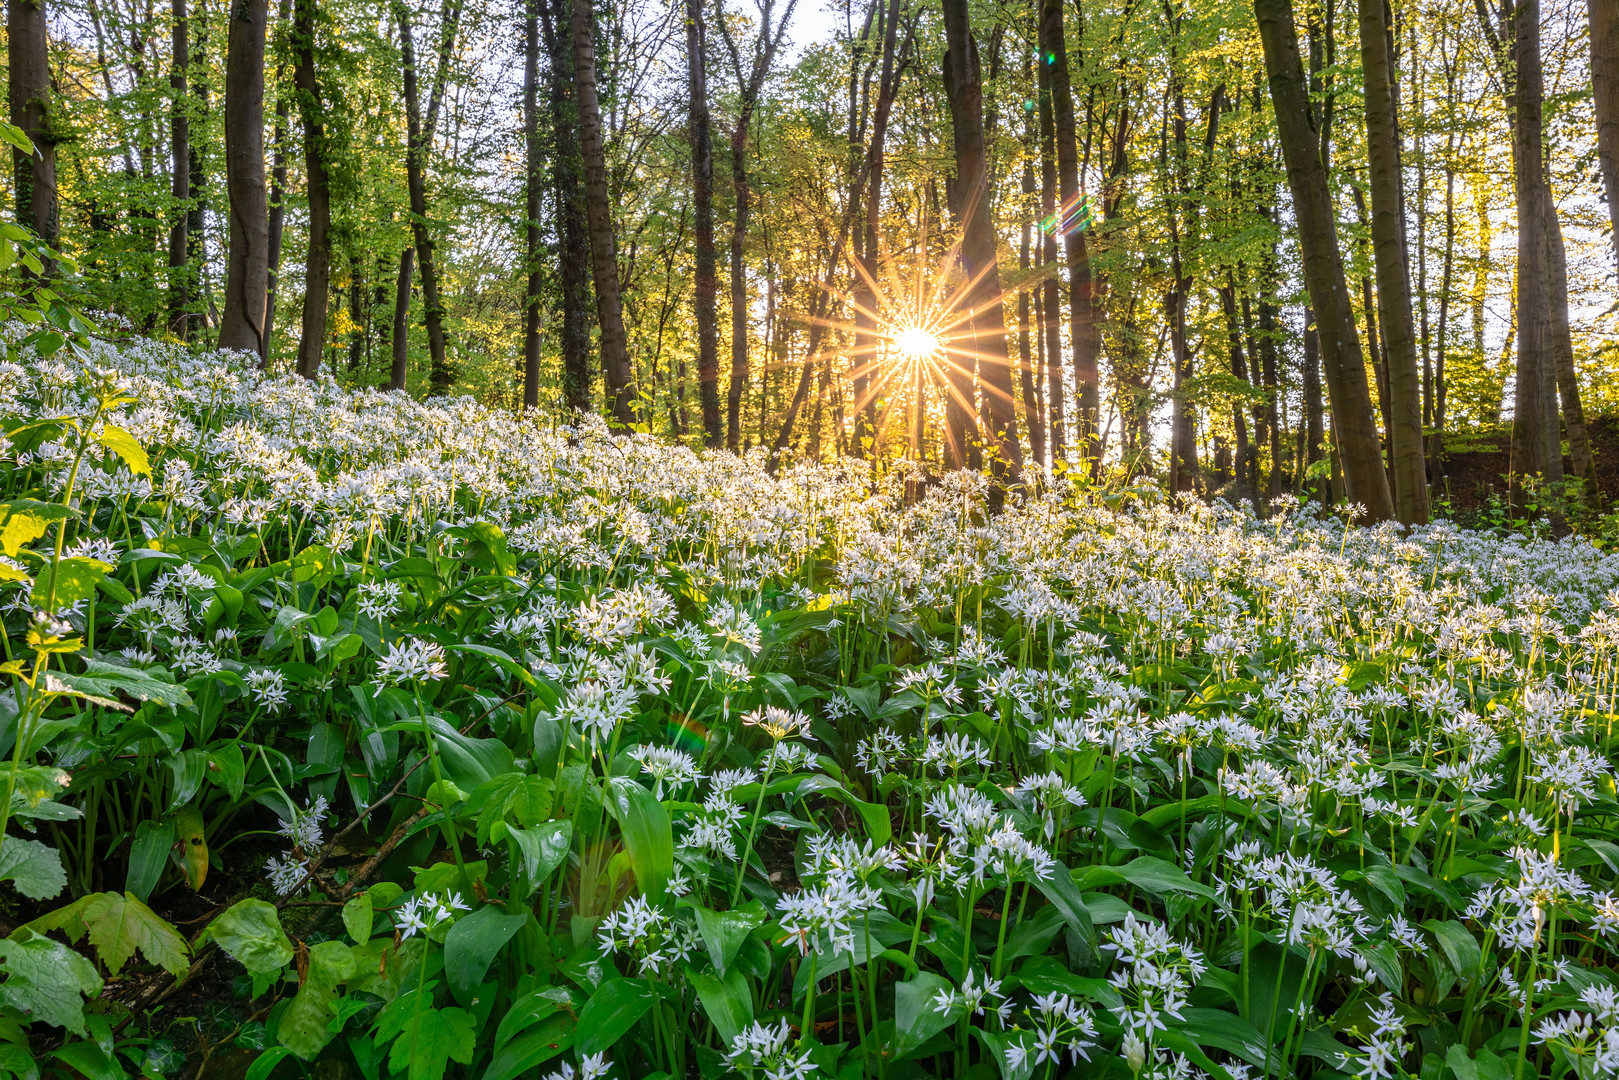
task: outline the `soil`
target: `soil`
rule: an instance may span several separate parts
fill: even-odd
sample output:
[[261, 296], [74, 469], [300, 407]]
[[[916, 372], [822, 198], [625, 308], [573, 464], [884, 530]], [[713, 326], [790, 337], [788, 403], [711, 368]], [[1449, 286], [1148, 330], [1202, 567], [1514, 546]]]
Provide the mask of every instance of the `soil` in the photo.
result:
[[[1447, 437], [1457, 448], [1446, 451], [1438, 464], [1439, 472], [1434, 478], [1436, 494], [1449, 497], [1452, 515], [1465, 522], [1470, 518], [1479, 518], [1488, 510], [1492, 496], [1504, 500], [1507, 490], [1505, 478], [1510, 466], [1510, 430], [1503, 429], [1489, 434]], [[1588, 418], [1587, 426], [1592, 448], [1594, 483], [1588, 502], [1593, 510], [1608, 510], [1619, 501], [1619, 415]]]

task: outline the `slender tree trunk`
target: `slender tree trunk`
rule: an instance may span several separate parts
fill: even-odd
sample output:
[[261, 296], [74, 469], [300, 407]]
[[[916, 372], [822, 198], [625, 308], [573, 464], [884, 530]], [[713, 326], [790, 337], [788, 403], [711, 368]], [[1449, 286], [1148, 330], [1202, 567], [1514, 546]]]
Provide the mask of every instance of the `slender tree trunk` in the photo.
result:
[[315, 0], [295, 0], [293, 37], [294, 75], [304, 133], [304, 148], [309, 226], [301, 332], [297, 370], [305, 379], [317, 378], [325, 346], [331, 263], [330, 229], [331, 225], [330, 187], [326, 164], [328, 151], [320, 86], [314, 68], [315, 40]]
[[266, 0], [231, 0], [226, 73], [224, 138], [230, 228], [225, 299], [219, 336], [219, 347], [256, 353], [262, 361], [267, 360], [267, 319], [269, 235], [263, 136], [264, 65], [267, 22]]
[[9, 44], [9, 105], [11, 122], [23, 131], [35, 145], [33, 154], [13, 147], [13, 179], [17, 220], [32, 230], [42, 241], [54, 247], [57, 243], [59, 216], [56, 171], [56, 136], [49, 106], [50, 84], [46, 0], [8, 0], [7, 29]]
[[408, 246], [401, 251], [396, 277], [395, 298], [391, 333], [392, 353], [390, 371], [390, 389], [398, 392], [406, 389], [409, 359], [409, 336], [408, 316], [414, 267], [415, 251], [414, 246]]
[[1303, 254], [1305, 283], [1317, 318], [1322, 360], [1330, 395], [1336, 445], [1342, 457], [1349, 499], [1362, 506], [1373, 522], [1393, 517], [1393, 504], [1382, 460], [1369, 389], [1337, 239], [1333, 206], [1322, 159], [1320, 138], [1315, 128], [1297, 40], [1291, 0], [1253, 0]]
[[174, 216], [168, 237], [169, 303], [168, 329], [181, 337], [188, 336], [188, 314], [191, 301], [191, 254], [188, 240], [187, 217], [190, 197], [190, 140], [189, 135], [187, 69], [190, 63], [189, 22], [186, 0], [171, 0], [171, 54], [170, 85], [172, 96], [170, 119], [171, 196], [174, 201]]
[[[1552, 487], [1562, 480], [1561, 440], [1557, 418], [1555, 362], [1551, 354], [1548, 307], [1550, 300], [1546, 211], [1549, 198], [1545, 193], [1542, 150], [1543, 96], [1538, 0], [1520, 0], [1512, 14], [1512, 88], [1514, 120], [1514, 161], [1518, 232], [1516, 314], [1518, 343], [1512, 445], [1512, 470], [1516, 478], [1536, 478]], [[1513, 484], [1517, 506], [1528, 502], [1522, 479]]]
[[1591, 447], [1583, 411], [1574, 359], [1570, 325], [1565, 245], [1556, 207], [1548, 185], [1542, 184], [1542, 208], [1547, 255], [1548, 341], [1569, 449], [1569, 471], [1576, 477], [1591, 479]]
[[[997, 259], [997, 241], [992, 221], [988, 181], [988, 161], [983, 132], [982, 90], [976, 46], [969, 26], [967, 0], [942, 0], [949, 49], [945, 60], [947, 93], [951, 103], [958, 182], [960, 186], [963, 235], [960, 255], [969, 283], [965, 298], [971, 309], [972, 340], [991, 429], [983, 434], [996, 451], [991, 467], [998, 480], [1021, 471], [1022, 453], [1017, 433]], [[962, 356], [958, 351], [952, 371], [959, 369]]]
[[[206, 225], [207, 193], [207, 176], [204, 161], [195, 140], [188, 140], [188, 186], [190, 199], [186, 215], [187, 246], [194, 303], [198, 293], [206, 292], [208, 258]], [[192, 16], [195, 29], [188, 73], [192, 94], [196, 100], [195, 109], [200, 122], [206, 120], [210, 104], [210, 90], [206, 72], [207, 11], [203, 0], [197, 0]], [[200, 311], [184, 320], [183, 333], [188, 341], [193, 338], [198, 329], [209, 324], [208, 316]]]
[[446, 394], [455, 377], [448, 363], [434, 244], [428, 225], [425, 185], [425, 156], [431, 146], [455, 40], [460, 8], [453, 0], [446, 0], [441, 21], [442, 27], [437, 69], [425, 124], [421, 113], [418, 85], [419, 79], [408, 9], [402, 3], [396, 7], [401, 43], [408, 140], [406, 160], [413, 240], [421, 272], [425, 322], [429, 344], [431, 393]]
[[[1028, 287], [1018, 289], [1019, 377], [1032, 455], [1036, 469], [1043, 469], [1046, 459], [1044, 431], [1036, 385], [1036, 368], [1039, 358], [1033, 354], [1031, 332], [1031, 300]], [[1025, 276], [1031, 267], [1031, 236], [1033, 224], [1030, 220], [1035, 184], [1032, 157], [1026, 156], [1022, 178], [1023, 204], [1019, 251], [1019, 265]]]
[[707, 36], [701, 0], [686, 0], [686, 45], [688, 72], [688, 132], [690, 144], [695, 246], [694, 309], [697, 332], [700, 403], [706, 446], [719, 447], [723, 437], [719, 407], [717, 344], [717, 258], [714, 239], [712, 138], [707, 88]]
[[1068, 67], [1061, 0], [1041, 0], [1039, 37], [1046, 61], [1053, 115], [1059, 189], [1062, 202], [1054, 227], [1062, 232], [1069, 278], [1070, 335], [1076, 396], [1076, 448], [1095, 475], [1101, 464], [1100, 422], [1099, 339], [1094, 310], [1094, 282], [1087, 242], [1079, 182], [1075, 120]]
[[587, 214], [591, 248], [591, 258], [600, 332], [600, 348], [612, 415], [617, 423], [626, 427], [635, 421], [636, 395], [623, 321], [622, 308], [596, 80], [593, 0], [571, 0], [571, 26]]
[[570, 32], [571, 16], [570, 0], [541, 0], [540, 25], [549, 58], [549, 104], [551, 112], [553, 197], [556, 205], [555, 227], [560, 245], [556, 271], [561, 288], [562, 310], [560, 345], [563, 363], [563, 399], [570, 411], [589, 412], [594, 362], [591, 337], [594, 314], [590, 283], [591, 255], [578, 137], [578, 113], [573, 80], [574, 66]]
[[1049, 65], [1043, 62], [1036, 65], [1039, 91], [1041, 187], [1041, 265], [1046, 268], [1041, 297], [1042, 330], [1048, 391], [1047, 406], [1052, 461], [1054, 465], [1065, 458], [1065, 373], [1062, 358], [1060, 327], [1060, 285], [1056, 269], [1058, 260], [1056, 239], [1057, 203], [1055, 128], [1049, 80]]
[[1358, 0], [1372, 208], [1372, 233], [1377, 281], [1378, 309], [1388, 368], [1388, 423], [1396, 516], [1404, 524], [1425, 524], [1429, 518], [1429, 502], [1422, 432], [1422, 392], [1403, 221], [1402, 175], [1396, 113], [1383, 0]]
[[748, 138], [748, 118], [740, 115], [731, 135], [731, 167], [733, 194], [733, 214], [729, 242], [729, 284], [731, 300], [731, 372], [727, 396], [726, 445], [734, 454], [741, 448], [741, 401], [749, 376], [748, 339], [748, 301], [746, 281], [745, 248], [750, 212], [747, 168]]
[[[1305, 418], [1305, 442], [1303, 468], [1300, 472], [1301, 486], [1309, 468], [1324, 457], [1325, 433], [1320, 366], [1320, 347], [1317, 326], [1313, 310], [1307, 307], [1304, 314], [1306, 326], [1303, 337], [1304, 366], [1303, 383]], [[1324, 502], [1330, 493], [1330, 485], [1321, 485], [1321, 494]]]
[[[1255, 449], [1250, 440], [1243, 402], [1239, 400], [1231, 412], [1235, 439], [1235, 455], [1234, 472], [1237, 498], [1257, 498], [1257, 466]], [[1218, 289], [1223, 316], [1226, 322], [1230, 371], [1233, 377], [1244, 383], [1249, 382], [1246, 358], [1243, 353], [1241, 333], [1239, 328], [1234, 284], [1228, 272], [1228, 282]]]
[[1611, 223], [1610, 241], [1619, 255], [1619, 0], [1587, 0], [1588, 12], [1594, 111], [1596, 120], [1598, 157]]
[[525, 256], [527, 273], [524, 300], [524, 322], [522, 384], [522, 398], [525, 409], [537, 409], [539, 402], [539, 375], [541, 352], [541, 291], [543, 280], [541, 269], [543, 241], [540, 225], [543, 184], [543, 151], [539, 137], [537, 93], [540, 45], [538, 8], [545, 0], [525, 0], [524, 46], [523, 123], [525, 160]]
[[[272, 129], [271, 162], [268, 207], [269, 250], [267, 259], [265, 332], [266, 352], [273, 341], [279, 292], [280, 264], [283, 245], [287, 183], [286, 145], [289, 111], [286, 96], [278, 94], [274, 112], [275, 119]], [[283, 66], [278, 64], [271, 86], [279, 88], [282, 82]], [[290, 0], [281, 0], [280, 22], [285, 23]]]

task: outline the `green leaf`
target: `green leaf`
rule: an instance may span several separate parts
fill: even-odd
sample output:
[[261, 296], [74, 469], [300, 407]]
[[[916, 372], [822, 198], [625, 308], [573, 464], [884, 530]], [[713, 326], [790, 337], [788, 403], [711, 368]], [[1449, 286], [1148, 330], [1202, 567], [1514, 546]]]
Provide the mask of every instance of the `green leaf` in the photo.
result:
[[580, 1012], [578, 1021], [581, 1034], [577, 1045], [579, 1053], [586, 1056], [607, 1050], [629, 1032], [655, 1002], [654, 991], [641, 979], [615, 978], [603, 983], [590, 998]]
[[282, 1045], [264, 1049], [254, 1060], [245, 1073], [244, 1080], [267, 1080], [282, 1060], [291, 1055], [292, 1051]]
[[83, 675], [62, 674], [56, 677], [63, 683], [78, 690], [115, 699], [120, 693], [139, 701], [155, 701], [172, 708], [193, 706], [193, 702], [184, 687], [156, 679], [150, 671], [107, 662], [88, 657], [81, 657], [86, 669]]
[[[895, 1020], [897, 1036], [896, 1056], [904, 1058], [959, 1019], [965, 1004], [955, 998], [953, 985], [939, 975], [924, 970], [908, 981], [895, 984]], [[936, 1008], [939, 993], [951, 995], [951, 1006], [942, 1013]]]
[[1452, 1044], [1447, 1051], [1446, 1062], [1460, 1080], [1510, 1080], [1512, 1069], [1497, 1055], [1483, 1046], [1470, 1058], [1464, 1045]]
[[649, 791], [633, 779], [625, 777], [613, 777], [610, 782], [609, 810], [618, 821], [622, 838], [642, 894], [655, 899], [660, 898], [673, 871], [674, 848], [671, 825], [667, 810]]
[[740, 971], [734, 970], [722, 978], [703, 972], [692, 972], [689, 976], [706, 1013], [720, 1035], [723, 1046], [729, 1046], [736, 1037], [753, 1023], [754, 1015], [752, 995], [747, 982]]
[[1034, 879], [1033, 884], [1062, 914], [1069, 926], [1094, 948], [1096, 940], [1094, 924], [1086, 903], [1071, 873], [1066, 867], [1059, 864], [1046, 880]]
[[1482, 962], [1482, 951], [1472, 933], [1462, 924], [1454, 920], [1436, 920], [1430, 919], [1420, 925], [1433, 934], [1457, 978], [1465, 985], [1478, 976]]
[[[470, 1065], [474, 1053], [476, 1023], [472, 1015], [460, 1008], [452, 1007], [440, 1010], [423, 1005], [420, 1009], [410, 1008], [403, 1017], [389, 1056], [389, 1065], [394, 1072], [405, 1072], [409, 1080], [442, 1080], [449, 1060]], [[415, 992], [397, 998], [388, 1008], [397, 1008], [403, 1003], [414, 1005]]]
[[357, 966], [349, 947], [340, 942], [326, 941], [314, 945], [310, 950], [306, 976], [301, 987], [283, 1014], [277, 1027], [277, 1040], [305, 1061], [312, 1060], [329, 1043], [336, 1033], [329, 1028], [335, 1015], [336, 987], [354, 976]]
[[367, 895], [362, 895], [349, 900], [344, 906], [342, 912], [342, 921], [350, 937], [358, 944], [365, 944], [371, 937], [375, 914], [371, 898]]
[[152, 475], [146, 451], [134, 437], [125, 429], [109, 424], [104, 424], [99, 437], [102, 444], [115, 453], [122, 459], [133, 474], [150, 477]]
[[0, 881], [11, 881], [18, 891], [31, 899], [42, 900], [58, 896], [66, 886], [67, 879], [57, 850], [37, 841], [7, 835], [0, 844]]
[[89, 938], [110, 974], [116, 976], [137, 949], [150, 962], [178, 977], [187, 970], [189, 950], [185, 941], [172, 925], [157, 915], [132, 893], [120, 894], [108, 892], [99, 894], [83, 910], [81, 916], [88, 930]]
[[568, 1049], [573, 1044], [577, 1028], [574, 1018], [566, 1012], [556, 1012], [536, 1021], [529, 1029], [504, 1044], [497, 1039], [497, 1048], [487, 1068], [481, 1075], [480, 1080], [515, 1080], [518, 1076], [532, 1075], [538, 1066]]
[[280, 971], [293, 957], [293, 947], [281, 927], [277, 911], [272, 904], [254, 897], [239, 902], [216, 918], [204, 933], [255, 976], [266, 975]]
[[30, 595], [31, 602], [37, 607], [53, 606], [58, 609], [87, 600], [94, 595], [96, 586], [111, 569], [111, 565], [92, 558], [80, 556], [67, 556], [57, 562], [53, 594], [49, 567], [36, 574]]
[[30, 499], [18, 499], [0, 505], [7, 513], [3, 524], [0, 528], [0, 551], [10, 557], [17, 557], [23, 545], [43, 537], [52, 522], [63, 520], [74, 516], [74, 512], [66, 506]]
[[125, 889], [143, 902], [149, 898], [168, 862], [168, 853], [175, 843], [175, 828], [172, 820], [155, 821], [147, 820], [137, 825], [132, 843]]
[[67, 1044], [51, 1055], [88, 1080], [126, 1080], [127, 1075], [111, 1052], [110, 1043], [106, 1046], [96, 1041], [81, 1041]]
[[86, 1033], [82, 998], [100, 992], [102, 981], [92, 963], [65, 945], [51, 939], [33, 935], [0, 939], [0, 972], [5, 973], [5, 981], [0, 984], [0, 1005], [14, 1008], [30, 1019], [61, 1027], [82, 1036]]
[[538, 886], [566, 859], [571, 847], [573, 832], [572, 819], [546, 822], [536, 828], [526, 829], [507, 825], [507, 834], [517, 846], [522, 855], [524, 871], [531, 885]]
[[445, 973], [451, 990], [458, 1002], [466, 1005], [478, 989], [493, 959], [506, 944], [531, 918], [527, 913], [509, 914], [492, 905], [486, 905], [456, 921], [447, 933], [444, 942]]
[[766, 913], [760, 908], [717, 912], [693, 903], [692, 907], [701, 936], [718, 973], [723, 977], [749, 934], [766, 921]]

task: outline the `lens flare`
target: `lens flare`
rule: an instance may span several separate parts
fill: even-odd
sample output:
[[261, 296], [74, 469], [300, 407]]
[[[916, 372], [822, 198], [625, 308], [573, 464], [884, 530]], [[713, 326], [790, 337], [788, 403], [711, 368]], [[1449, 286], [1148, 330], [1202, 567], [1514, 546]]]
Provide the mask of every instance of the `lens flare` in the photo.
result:
[[895, 349], [905, 361], [916, 361], [926, 359], [933, 356], [941, 350], [943, 344], [937, 334], [925, 327], [909, 325], [897, 328], [890, 336]]

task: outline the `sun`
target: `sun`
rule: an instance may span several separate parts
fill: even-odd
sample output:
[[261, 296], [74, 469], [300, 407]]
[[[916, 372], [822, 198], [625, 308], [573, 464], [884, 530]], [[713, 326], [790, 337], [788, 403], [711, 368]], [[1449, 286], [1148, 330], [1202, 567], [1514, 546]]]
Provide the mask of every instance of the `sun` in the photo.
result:
[[938, 335], [932, 330], [912, 324], [896, 327], [890, 335], [890, 339], [895, 349], [904, 361], [921, 361], [932, 357], [939, 353], [943, 347], [943, 343]]

